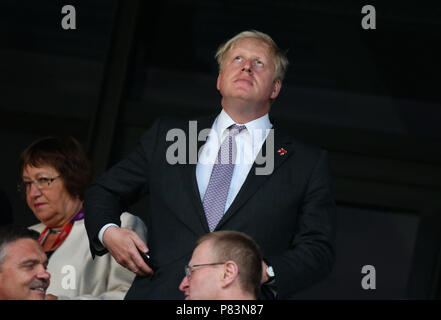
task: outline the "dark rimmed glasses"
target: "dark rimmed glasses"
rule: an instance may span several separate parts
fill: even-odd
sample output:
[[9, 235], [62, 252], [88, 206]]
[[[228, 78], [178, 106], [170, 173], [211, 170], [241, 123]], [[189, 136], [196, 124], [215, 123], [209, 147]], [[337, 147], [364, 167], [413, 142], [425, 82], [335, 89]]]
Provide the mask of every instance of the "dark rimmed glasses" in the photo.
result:
[[35, 180], [25, 181], [20, 182], [17, 187], [18, 191], [21, 192], [27, 193], [30, 189], [32, 184], [34, 184], [39, 190], [43, 190], [49, 188], [53, 181], [60, 177], [61, 176], [55, 176], [57, 177], [50, 178], [44, 177], [40, 177]]
[[186, 276], [188, 280], [190, 280], [192, 271], [195, 268], [207, 266], [222, 265], [226, 263], [224, 262], [218, 262], [216, 263], [199, 264], [195, 265], [186, 265], [185, 268], [185, 276]]

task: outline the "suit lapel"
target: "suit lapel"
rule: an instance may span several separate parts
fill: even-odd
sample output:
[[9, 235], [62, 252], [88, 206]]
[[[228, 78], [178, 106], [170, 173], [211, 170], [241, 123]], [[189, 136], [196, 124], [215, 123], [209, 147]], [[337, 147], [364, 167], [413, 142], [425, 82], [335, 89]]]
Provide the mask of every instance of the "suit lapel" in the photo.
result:
[[266, 152], [272, 152], [274, 157], [274, 168], [272, 173], [264, 175], [265, 174], [256, 174], [256, 169], [264, 167], [266, 164], [258, 165], [256, 160], [253, 164], [250, 170], [245, 181], [236, 197], [215, 229], [215, 231], [220, 229], [233, 215], [237, 213], [240, 208], [253, 196], [261, 185], [270, 178], [279, 167], [290, 157], [294, 154], [294, 149], [292, 145], [292, 141], [290, 137], [284, 134], [279, 129], [275, 128], [271, 131], [274, 133], [274, 146], [272, 149], [271, 145], [270, 136], [266, 139], [260, 151], [261, 154], [266, 154]]
[[[185, 190], [187, 191], [195, 210], [191, 210], [197, 217], [203, 229], [203, 233], [208, 233], [209, 229], [202, 204], [202, 203], [196, 178], [196, 163], [189, 163], [189, 151], [190, 147], [187, 140], [187, 164], [183, 165], [183, 169], [180, 171], [182, 176], [183, 186], [190, 186]], [[210, 129], [213, 123], [216, 116], [207, 117], [201, 118], [197, 120], [197, 135], [202, 130], [206, 129]], [[207, 141], [201, 141], [197, 140], [197, 153], [206, 142]], [[187, 211], [182, 210], [183, 213]]]

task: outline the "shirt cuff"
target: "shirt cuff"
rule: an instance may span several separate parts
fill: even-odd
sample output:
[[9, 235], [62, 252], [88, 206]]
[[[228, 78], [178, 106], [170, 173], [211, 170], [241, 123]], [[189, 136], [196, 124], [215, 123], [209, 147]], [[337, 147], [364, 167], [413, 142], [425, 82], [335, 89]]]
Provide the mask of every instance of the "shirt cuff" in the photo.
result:
[[119, 228], [119, 226], [113, 223], [109, 223], [105, 225], [101, 228], [101, 229], [98, 235], [98, 238], [102, 245], [105, 247], [104, 243], [103, 242], [103, 235], [104, 233], [107, 229], [108, 228], [112, 226], [115, 226]]

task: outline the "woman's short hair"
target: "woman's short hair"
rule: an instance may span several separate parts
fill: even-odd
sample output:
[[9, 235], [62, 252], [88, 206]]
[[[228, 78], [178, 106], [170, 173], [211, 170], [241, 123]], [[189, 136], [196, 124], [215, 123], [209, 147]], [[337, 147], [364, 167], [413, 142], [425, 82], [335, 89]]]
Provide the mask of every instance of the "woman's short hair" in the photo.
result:
[[25, 149], [20, 155], [19, 164], [20, 176], [26, 166], [39, 167], [46, 165], [51, 166], [57, 170], [62, 178], [65, 186], [68, 192], [72, 197], [84, 200], [85, 191], [91, 180], [92, 176], [92, 172], [90, 162], [81, 144], [74, 138], [70, 137], [45, 137], [34, 142]]
[[226, 57], [228, 53], [234, 46], [239, 40], [246, 39], [255, 39], [261, 41], [266, 44], [269, 48], [272, 55], [275, 69], [275, 80], [283, 81], [287, 68], [289, 63], [285, 53], [280, 49], [272, 38], [268, 35], [264, 33], [254, 30], [249, 31], [244, 31], [238, 34], [226, 42], [220, 45], [215, 55], [219, 66], [219, 71], [221, 71]]

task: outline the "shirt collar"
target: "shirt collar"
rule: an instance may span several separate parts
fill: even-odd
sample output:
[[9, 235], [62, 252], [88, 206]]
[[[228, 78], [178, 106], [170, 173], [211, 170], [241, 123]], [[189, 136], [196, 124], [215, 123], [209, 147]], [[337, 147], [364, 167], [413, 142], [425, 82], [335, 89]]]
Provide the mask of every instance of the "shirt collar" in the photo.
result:
[[[253, 141], [261, 141], [265, 139], [267, 134], [266, 131], [272, 128], [272, 125], [269, 119], [269, 114], [267, 113], [259, 118], [251, 121], [241, 125], [245, 125], [248, 133]], [[226, 129], [235, 123], [223, 108], [221, 112], [218, 116], [215, 122], [214, 128], [218, 136], [223, 138], [223, 133], [224, 135]], [[253, 140], [257, 138], [259, 140]]]

